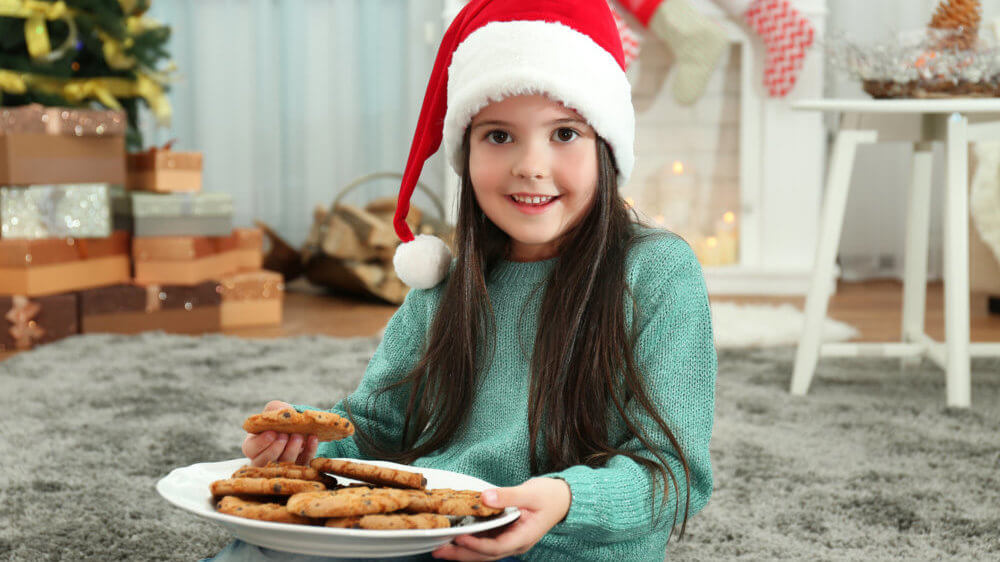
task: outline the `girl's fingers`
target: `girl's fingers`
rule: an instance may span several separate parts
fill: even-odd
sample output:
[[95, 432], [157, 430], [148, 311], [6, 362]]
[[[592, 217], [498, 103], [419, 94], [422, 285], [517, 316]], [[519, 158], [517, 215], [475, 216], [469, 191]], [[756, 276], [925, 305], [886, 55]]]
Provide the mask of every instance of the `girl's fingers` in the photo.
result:
[[541, 537], [535, 538], [535, 530], [529, 524], [519, 526], [513, 526], [508, 530], [495, 538], [483, 538], [472, 535], [464, 535], [457, 537], [453, 542], [459, 546], [481, 554], [499, 557], [507, 556], [520, 551], [523, 546], [534, 544]]
[[287, 433], [277, 434], [277, 438], [268, 446], [263, 450], [256, 457], [252, 458], [252, 466], [262, 466], [279, 458], [284, 449], [289, 437]]
[[304, 465], [308, 465], [314, 456], [315, 457], [318, 446], [318, 438], [314, 435], [309, 435], [305, 442], [305, 445], [302, 451], [296, 460], [297, 464]]
[[259, 434], [248, 434], [244, 441], [242, 451], [246, 457], [252, 459], [256, 457], [276, 439], [277, 435], [275, 431], [266, 431]]
[[296, 460], [303, 448], [303, 436], [300, 434], [292, 434], [288, 437], [286, 445], [277, 460], [280, 462], [292, 462]]
[[432, 552], [432, 557], [441, 559], [463, 561], [479, 561], [492, 560], [494, 557], [487, 557], [470, 549], [452, 544], [447, 544]]
[[273, 400], [268, 402], [265, 406], [263, 411], [266, 412], [272, 410], [285, 409], [293, 407], [284, 401]]

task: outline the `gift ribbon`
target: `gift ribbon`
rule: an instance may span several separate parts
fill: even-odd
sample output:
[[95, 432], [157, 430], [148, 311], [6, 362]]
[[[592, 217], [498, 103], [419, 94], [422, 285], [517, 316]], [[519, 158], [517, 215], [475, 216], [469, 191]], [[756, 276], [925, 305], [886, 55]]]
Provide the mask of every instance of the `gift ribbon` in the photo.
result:
[[159, 84], [147, 75], [141, 73], [137, 75], [135, 81], [114, 77], [70, 79], [58, 78], [30, 73], [21, 73], [0, 69], [0, 89], [15, 94], [24, 94], [29, 86], [50, 94], [61, 95], [72, 103], [78, 104], [87, 98], [95, 98], [110, 109], [121, 110], [117, 97], [142, 97], [147, 102], [160, 123], [164, 125], [169, 123], [172, 111], [168, 100]]
[[160, 285], [152, 284], [146, 286], [146, 305], [145, 309], [146, 313], [150, 313], [158, 311], [161, 309], [161, 300], [162, 302], [161, 293], [162, 293]]
[[5, 315], [6, 319], [12, 324], [8, 331], [13, 338], [18, 349], [30, 349], [34, 343], [45, 335], [45, 330], [36, 323], [35, 318], [41, 310], [41, 305], [36, 302], [30, 301], [26, 296], [16, 295], [12, 297], [12, 307]]

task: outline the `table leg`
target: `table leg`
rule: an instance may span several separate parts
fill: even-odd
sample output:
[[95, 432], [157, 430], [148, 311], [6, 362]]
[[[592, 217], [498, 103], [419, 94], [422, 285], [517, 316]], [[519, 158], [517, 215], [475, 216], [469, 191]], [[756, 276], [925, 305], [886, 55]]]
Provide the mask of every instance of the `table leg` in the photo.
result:
[[944, 269], [946, 374], [946, 403], [952, 407], [969, 407], [971, 399], [969, 339], [970, 341], [970, 316], [968, 234], [968, 118], [960, 113], [954, 113], [948, 117], [946, 146], [947, 180], [944, 210]]
[[[930, 216], [931, 194], [931, 179], [933, 155], [933, 147], [931, 142], [914, 143], [911, 183], [906, 220], [906, 245], [904, 257], [903, 300], [901, 335], [902, 342], [916, 342], [924, 332]], [[901, 367], [912, 366], [920, 362], [920, 357], [910, 356], [901, 358]]]
[[875, 142], [877, 135], [876, 131], [851, 128], [857, 122], [853, 115], [845, 115], [841, 129], [837, 134], [831, 157], [823, 206], [821, 228], [814, 270], [806, 302], [804, 327], [798, 345], [789, 392], [796, 395], [806, 395], [817, 364], [821, 344], [823, 324], [826, 317], [835, 265], [840, 239], [856, 149], [859, 144]]

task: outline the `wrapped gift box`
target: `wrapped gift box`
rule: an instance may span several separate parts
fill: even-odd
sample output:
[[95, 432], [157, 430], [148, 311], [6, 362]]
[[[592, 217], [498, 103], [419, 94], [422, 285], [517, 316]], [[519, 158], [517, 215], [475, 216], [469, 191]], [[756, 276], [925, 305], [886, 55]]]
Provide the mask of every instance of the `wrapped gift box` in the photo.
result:
[[201, 190], [202, 181], [203, 158], [201, 152], [186, 152], [172, 151], [169, 144], [163, 148], [152, 148], [144, 152], [129, 154], [127, 158], [127, 185], [129, 189], [164, 193], [181, 192], [196, 192]]
[[160, 330], [171, 333], [194, 334], [218, 331], [220, 327], [220, 297], [216, 282], [208, 282], [192, 286], [146, 285], [124, 284], [82, 291], [79, 295], [81, 333], [100, 332], [130, 334], [154, 330]]
[[263, 234], [260, 228], [235, 228], [230, 236], [218, 238], [219, 250], [233, 253], [237, 269], [241, 271], [256, 271], [262, 269], [263, 257]]
[[19, 295], [13, 296], [0, 296], [0, 311], [3, 315], [3, 327], [0, 331], [0, 351], [25, 350], [40, 344], [51, 342], [78, 333], [78, 318], [77, 297], [75, 293], [62, 294], [31, 298]]
[[236, 257], [233, 252], [220, 251], [220, 245], [217, 238], [194, 236], [172, 236], [168, 237], [134, 237], [132, 249], [135, 282], [141, 284], [152, 284], [194, 285], [201, 282], [220, 279], [237, 271]]
[[284, 288], [282, 275], [269, 271], [260, 270], [237, 273], [221, 280], [218, 285], [221, 298], [221, 324], [223, 328], [232, 328], [252, 326], [281, 325]]
[[123, 112], [64, 108], [48, 108], [35, 104], [25, 106], [0, 108], [0, 185], [22, 185], [95, 182], [121, 184], [125, 182], [125, 117]]
[[0, 232], [3, 238], [22, 238], [33, 239], [56, 238], [98, 238], [110, 236], [112, 230], [109, 188], [108, 184], [63, 184], [59, 185], [40, 185], [25, 187], [0, 187]]
[[0, 295], [22, 295], [33, 297], [49, 295], [127, 282], [130, 280], [129, 237], [127, 232], [117, 231], [107, 238], [30, 240], [22, 239], [0, 239]]
[[162, 194], [131, 192], [119, 197], [113, 197], [112, 206], [116, 224], [128, 227], [136, 237], [163, 236], [211, 236], [215, 237], [228, 236], [232, 233], [233, 204], [231, 195], [222, 193], [182, 193]]

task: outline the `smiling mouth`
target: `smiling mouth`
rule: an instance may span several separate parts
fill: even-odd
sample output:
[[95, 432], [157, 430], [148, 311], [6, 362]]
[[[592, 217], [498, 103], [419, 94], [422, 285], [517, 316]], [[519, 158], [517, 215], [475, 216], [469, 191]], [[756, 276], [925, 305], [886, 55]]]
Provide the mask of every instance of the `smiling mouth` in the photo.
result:
[[[507, 198], [517, 205], [532, 208], [540, 208], [545, 207], [560, 198], [562, 196], [551, 196], [543, 198], [542, 197], [534, 198], [523, 198], [519, 199], [512, 195], [508, 195]], [[538, 202], [534, 202], [537, 198]]]

